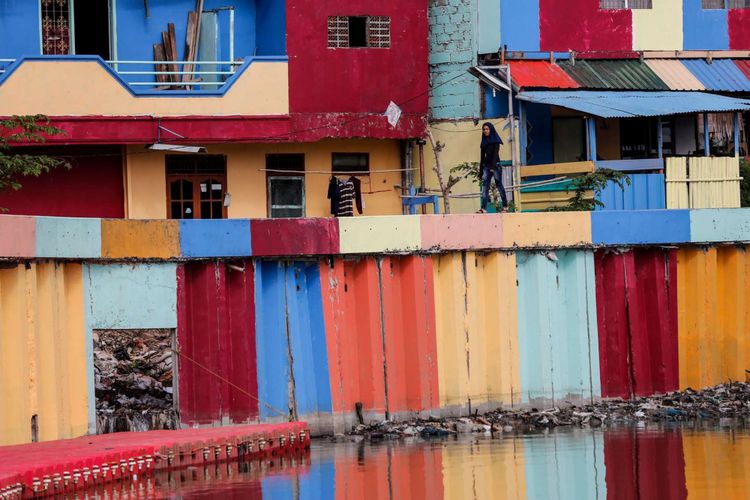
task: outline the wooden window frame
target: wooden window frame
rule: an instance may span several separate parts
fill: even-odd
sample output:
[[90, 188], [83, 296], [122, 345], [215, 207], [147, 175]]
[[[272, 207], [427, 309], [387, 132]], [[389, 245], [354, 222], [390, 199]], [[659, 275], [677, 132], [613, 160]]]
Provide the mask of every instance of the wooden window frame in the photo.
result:
[[[172, 211], [172, 204], [171, 185], [174, 181], [185, 180], [192, 182], [193, 198], [193, 215], [192, 220], [197, 220], [202, 219], [200, 188], [201, 181], [220, 181], [222, 186], [220, 202], [222, 209], [220, 219], [226, 219], [228, 211], [224, 201], [228, 191], [226, 165], [226, 156], [222, 155], [198, 155], [198, 157], [204, 157], [221, 158], [223, 163], [223, 172], [187, 173], [169, 173], [167, 163], [171, 158], [183, 155], [165, 155], [165, 162], [166, 184], [167, 206], [167, 216], [169, 219], [184, 220], [191, 220], [180, 217], [175, 217]], [[216, 201], [210, 199], [207, 201]], [[209, 184], [209, 192], [211, 191]]]

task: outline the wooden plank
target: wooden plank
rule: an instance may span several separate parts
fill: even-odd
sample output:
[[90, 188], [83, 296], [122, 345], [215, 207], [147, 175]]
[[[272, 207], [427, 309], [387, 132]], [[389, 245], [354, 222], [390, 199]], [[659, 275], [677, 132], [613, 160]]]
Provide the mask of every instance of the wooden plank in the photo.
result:
[[[155, 64], [155, 71], [159, 72], [166, 71], [166, 64], [160, 64], [159, 61], [164, 61], [165, 57], [164, 48], [162, 44], [153, 44], [153, 52]], [[156, 77], [156, 81], [159, 83], [163, 83], [168, 81], [167, 75], [157, 74]]]
[[[185, 45], [185, 55], [184, 59], [186, 63], [191, 63], [195, 61], [197, 50], [197, 46], [195, 45], [197, 38], [197, 14], [192, 11], [188, 13], [188, 20]], [[194, 64], [184, 64], [184, 71], [189, 72], [182, 75], [182, 81], [186, 82], [190, 81], [193, 75], [191, 73], [195, 68]]]
[[[170, 40], [169, 35], [167, 31], [162, 32], [162, 38], [165, 57], [165, 60], [172, 60], [171, 57], [172, 51], [170, 47]], [[164, 66], [169, 71], [176, 71], [176, 65], [170, 64]], [[175, 75], [165, 75], [168, 82], [174, 81], [173, 76]]]
[[595, 166], [593, 161], [586, 161], [582, 162], [576, 162], [549, 164], [542, 165], [524, 166], [521, 167], [521, 176], [522, 178], [534, 176], [553, 175], [557, 176], [569, 174], [581, 174], [594, 172]]

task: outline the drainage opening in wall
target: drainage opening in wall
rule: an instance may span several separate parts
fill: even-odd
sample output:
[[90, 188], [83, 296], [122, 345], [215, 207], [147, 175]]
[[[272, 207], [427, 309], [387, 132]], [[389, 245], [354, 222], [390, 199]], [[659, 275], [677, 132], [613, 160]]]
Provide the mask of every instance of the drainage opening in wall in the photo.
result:
[[140, 329], [136, 330], [97, 330], [93, 331], [97, 433], [174, 429], [178, 428], [178, 419], [176, 397], [175, 356], [172, 349], [175, 341], [174, 329]]

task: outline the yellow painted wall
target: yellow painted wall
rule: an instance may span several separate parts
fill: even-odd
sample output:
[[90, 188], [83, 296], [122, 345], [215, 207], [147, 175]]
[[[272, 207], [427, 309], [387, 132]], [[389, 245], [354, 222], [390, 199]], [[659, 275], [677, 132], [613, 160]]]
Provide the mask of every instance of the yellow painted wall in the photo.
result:
[[712, 247], [707, 249], [679, 249], [678, 254], [678, 324], [680, 389], [690, 387], [698, 389], [732, 380], [745, 380], [745, 370], [750, 368], [750, 336], [747, 329], [750, 324], [750, 258], [746, 248], [726, 247]]
[[683, 0], [653, 0], [651, 9], [633, 9], [633, 50], [683, 50]]
[[[431, 124], [431, 129], [434, 139], [446, 145], [440, 154], [441, 162], [445, 170], [446, 179], [451, 168], [465, 162], [479, 162], [480, 156], [481, 127], [486, 120], [494, 124], [504, 142], [500, 154], [502, 160], [511, 160], [511, 150], [508, 144], [509, 130], [502, 130], [507, 120], [503, 119], [481, 120], [476, 126], [473, 120], [458, 122], [439, 122]], [[429, 141], [424, 147], [425, 161], [425, 184], [427, 188], [439, 189], [439, 184], [434, 170], [435, 160]], [[473, 213], [480, 209], [480, 197], [466, 199], [451, 199], [451, 213]], [[464, 179], [454, 186], [452, 194], [480, 193], [479, 185]], [[419, 165], [419, 150], [415, 148], [414, 162], [415, 166]], [[415, 171], [415, 185], [419, 185], [419, 172]], [[441, 212], [443, 211], [441, 199]]]
[[0, 446], [30, 442], [32, 438], [31, 423], [33, 414], [38, 416], [38, 440], [59, 439], [86, 435], [88, 410], [82, 270], [80, 264], [31, 263], [27, 270], [24, 265], [0, 270], [0, 372], [3, 382], [0, 386], [0, 429]]
[[511, 405], [520, 399], [520, 381], [515, 262], [515, 255], [495, 252], [485, 255], [472, 252], [454, 253], [438, 255], [434, 260], [435, 302], [440, 398], [441, 406], [467, 406], [470, 399], [473, 408], [489, 402]]
[[[327, 197], [328, 184], [330, 177], [332, 153], [369, 152], [371, 176], [361, 177], [364, 196], [364, 215], [397, 215], [402, 213], [400, 194], [392, 187], [401, 183], [401, 172], [390, 172], [378, 173], [378, 170], [393, 170], [401, 168], [401, 148], [398, 140], [381, 140], [352, 139], [348, 140], [325, 140], [313, 143], [291, 144], [244, 144], [208, 145], [209, 154], [222, 154], [227, 156], [227, 188], [233, 199], [227, 213], [229, 218], [267, 218], [266, 173], [259, 170], [265, 168], [265, 158], [267, 154], [284, 153], [305, 153], [305, 171], [322, 171], [326, 174], [307, 174], [305, 184], [307, 217], [330, 217], [330, 201]], [[167, 217], [165, 152], [144, 152], [143, 146], [130, 146], [127, 151], [128, 218], [151, 218], [158, 219]]]
[[166, 116], [207, 115], [284, 115], [289, 113], [288, 94], [288, 65], [282, 62], [254, 62], [227, 92], [223, 97], [135, 97], [98, 63], [79, 61], [33, 61], [22, 64], [0, 87], [0, 100], [3, 104], [3, 115], [44, 114], [48, 116], [134, 116], [143, 115]]

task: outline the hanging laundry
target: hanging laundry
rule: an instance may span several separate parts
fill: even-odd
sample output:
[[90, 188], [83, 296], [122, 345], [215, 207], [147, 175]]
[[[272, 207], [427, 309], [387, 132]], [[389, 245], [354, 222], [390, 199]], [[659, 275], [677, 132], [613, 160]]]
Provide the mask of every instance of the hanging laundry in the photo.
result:
[[[328, 197], [331, 201], [331, 214], [337, 217], [345, 217], [354, 215], [354, 205], [357, 191], [354, 183], [350, 180], [341, 180], [333, 176], [329, 182]], [[361, 205], [361, 199], [358, 203], [358, 209]]]
[[359, 214], [363, 214], [363, 199], [361, 185], [361, 180], [353, 176], [351, 176], [349, 180], [354, 186], [354, 199], [357, 210]]

